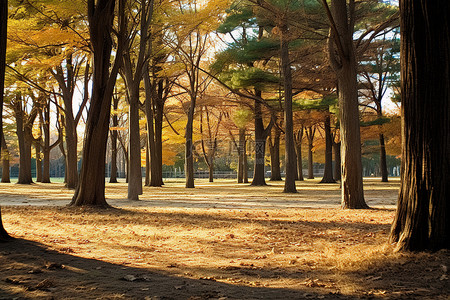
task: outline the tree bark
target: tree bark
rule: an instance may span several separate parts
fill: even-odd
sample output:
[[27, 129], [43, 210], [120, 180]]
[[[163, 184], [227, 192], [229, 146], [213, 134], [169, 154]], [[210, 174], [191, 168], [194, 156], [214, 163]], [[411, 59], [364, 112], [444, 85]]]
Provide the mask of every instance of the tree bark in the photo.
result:
[[333, 142], [334, 159], [335, 163], [334, 168], [334, 174], [333, 176], [335, 181], [341, 181], [341, 143], [339, 142]]
[[[255, 100], [254, 109], [255, 135], [255, 153], [254, 170], [253, 179], [251, 185], [254, 186], [266, 186], [265, 177], [265, 153], [266, 141], [271, 129], [273, 123], [271, 122], [265, 129], [263, 124], [262, 111], [261, 104]], [[255, 93], [257, 97], [261, 98], [261, 91], [255, 89]]]
[[238, 150], [238, 183], [243, 183], [244, 179], [244, 155], [246, 143], [245, 136], [245, 128], [239, 128], [239, 138], [237, 150]]
[[17, 99], [14, 110], [15, 111], [16, 125], [16, 134], [18, 138], [20, 156], [19, 157], [19, 171], [18, 184], [29, 184], [33, 183], [31, 171], [31, 164], [32, 130], [29, 125], [30, 120], [25, 118], [25, 114], [22, 108], [22, 104], [20, 99]]
[[332, 67], [336, 73], [338, 81], [339, 95], [341, 147], [341, 154], [342, 172], [341, 176], [342, 184], [342, 188], [341, 207], [346, 208], [355, 209], [368, 207], [364, 199], [362, 172], [361, 147], [358, 100], [357, 71], [356, 53], [353, 38], [355, 13], [354, 8], [354, 1], [350, 1], [348, 5], [346, 0], [331, 0], [331, 12], [335, 25], [332, 29], [329, 40], [329, 48], [330, 60]]
[[36, 182], [42, 182], [42, 155], [40, 143], [40, 139], [35, 142], [35, 150], [36, 162], [35, 160], [36, 166]]
[[110, 183], [117, 183], [117, 152], [118, 154], [117, 143], [118, 135], [117, 128], [119, 124], [118, 119], [118, 117], [116, 112], [118, 108], [119, 97], [114, 97], [113, 100], [113, 108], [115, 112], [112, 117], [112, 125], [113, 129], [110, 134], [111, 138], [111, 166]]
[[79, 183], [72, 200], [71, 205], [78, 206], [89, 205], [94, 206], [105, 207], [109, 206], [105, 199], [105, 166], [106, 150], [109, 128], [111, 101], [119, 67], [119, 62], [122, 57], [123, 51], [123, 28], [125, 24], [123, 12], [124, 8], [123, 0], [119, 0], [119, 23], [120, 29], [119, 40], [117, 43], [116, 58], [110, 71], [110, 64], [112, 48], [112, 40], [111, 36], [114, 17], [115, 0], [88, 0], [88, 15], [90, 35], [90, 39], [94, 54], [94, 64], [92, 82], [93, 80], [91, 102], [86, 127], [85, 139], [83, 149], [83, 157]]
[[334, 183], [336, 182], [333, 177], [332, 158], [332, 144], [331, 123], [331, 118], [329, 114], [326, 117], [324, 124], [325, 137], [326, 143], [325, 156], [325, 160], [324, 175], [320, 183]]
[[402, 157], [401, 184], [396, 215], [391, 230], [390, 242], [397, 242], [396, 250], [417, 251], [427, 250], [450, 249], [450, 186], [448, 182], [450, 175], [450, 20], [444, 12], [450, 11], [450, 3], [444, 0], [431, 2], [422, 0], [404, 0], [400, 2], [401, 22], [401, 55], [402, 135]]
[[297, 167], [297, 171], [298, 175], [297, 176], [297, 180], [302, 181], [304, 181], [303, 173], [302, 156], [302, 151], [301, 146], [302, 148], [303, 130], [303, 125], [300, 130], [298, 132], [296, 138], [296, 147]]
[[141, 159], [140, 134], [139, 121], [139, 82], [136, 82], [137, 86], [127, 88], [133, 90], [130, 96], [129, 111], [129, 139], [128, 154], [129, 158], [128, 195], [128, 200], [139, 200], [139, 197], [142, 193], [142, 182]]
[[[42, 115], [43, 119], [43, 126], [42, 124], [44, 138], [43, 155], [43, 164], [42, 183], [50, 183], [50, 152], [51, 148], [50, 143], [50, 102], [48, 102], [46, 106], [47, 107], [44, 107]], [[59, 139], [58, 143], [62, 140], [60, 139]]]
[[284, 110], [285, 132], [285, 178], [284, 193], [297, 193], [295, 181], [297, 171], [296, 168], [296, 158], [294, 137], [293, 128], [293, 119], [292, 96], [292, 83], [291, 64], [289, 56], [289, 43], [287, 39], [288, 31], [287, 20], [283, 20], [283, 25], [281, 31], [281, 57], [283, 81], [284, 97]]
[[186, 188], [194, 188], [194, 171], [193, 148], [193, 125], [195, 106], [195, 96], [191, 96], [191, 102], [189, 107], [187, 125], [186, 123], [185, 142], [185, 172]]

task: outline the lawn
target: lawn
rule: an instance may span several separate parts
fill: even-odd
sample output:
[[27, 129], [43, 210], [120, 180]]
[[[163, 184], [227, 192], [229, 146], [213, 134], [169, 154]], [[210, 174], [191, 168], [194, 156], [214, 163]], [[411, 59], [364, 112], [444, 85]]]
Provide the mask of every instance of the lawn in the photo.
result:
[[126, 201], [126, 184], [107, 184], [107, 200], [115, 208], [105, 209], [67, 207], [73, 192], [65, 189], [61, 183], [30, 185], [0, 184], [0, 192], [4, 225], [17, 241], [0, 244], [0, 299], [24, 298], [61, 299], [336, 299], [362, 298], [450, 299], [448, 272], [450, 254], [447, 250], [434, 253], [394, 253], [392, 245], [388, 244], [389, 229], [393, 219], [399, 182], [382, 183], [372, 179], [365, 181], [365, 196], [371, 210], [343, 210], [339, 208], [340, 191], [338, 184], [320, 184], [315, 180], [298, 183], [299, 194], [282, 194], [283, 183], [269, 183], [268, 187], [253, 187], [235, 184], [232, 180], [221, 180], [214, 183], [198, 180], [195, 189], [184, 189], [182, 181], [171, 180], [162, 188], [145, 188], [140, 201]]

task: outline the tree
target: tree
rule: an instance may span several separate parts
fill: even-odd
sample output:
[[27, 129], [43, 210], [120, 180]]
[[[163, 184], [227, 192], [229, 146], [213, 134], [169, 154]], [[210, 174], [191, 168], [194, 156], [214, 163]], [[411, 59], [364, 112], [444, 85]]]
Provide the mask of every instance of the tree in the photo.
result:
[[332, 138], [333, 140], [331, 129], [331, 117], [329, 113], [327, 113], [325, 117], [324, 125], [325, 139], [326, 143], [325, 156], [325, 160], [324, 175], [320, 183], [335, 183], [335, 181], [333, 177], [332, 160]]
[[[4, 82], [5, 76], [6, 54], [7, 29], [8, 9], [8, 0], [1, 0], [0, 3], [0, 39], [0, 128], [3, 128], [2, 116], [3, 112]], [[1, 206], [0, 208], [0, 242], [3, 242], [11, 239], [11, 238], [4, 228], [1, 215]], [[3, 130], [0, 130], [0, 137], [2, 141], [4, 139], [3, 134]], [[2, 147], [0, 143], [0, 152]]]
[[338, 83], [339, 96], [341, 149], [341, 158], [342, 172], [341, 177], [342, 195], [341, 206], [344, 208], [368, 208], [364, 199], [362, 173], [361, 150], [359, 123], [358, 95], [357, 76], [357, 53], [363, 53], [365, 49], [377, 34], [381, 31], [394, 23], [396, 19], [396, 14], [378, 26], [370, 28], [362, 33], [355, 44], [353, 37], [356, 21], [356, 0], [331, 0], [331, 8], [328, 4], [326, 0], [322, 0], [323, 5], [327, 13], [330, 24], [330, 33], [328, 45], [330, 64], [335, 72]]
[[396, 215], [391, 230], [391, 242], [397, 242], [396, 249], [412, 251], [450, 249], [450, 186], [448, 182], [450, 175], [450, 21], [446, 12], [450, 12], [450, 1], [401, 0], [400, 5], [401, 32], [402, 122], [402, 157], [401, 184]]
[[113, 42], [112, 36], [115, 6], [115, 0], [88, 0], [88, 16], [91, 46], [93, 53], [93, 68], [91, 101], [87, 120], [80, 176], [80, 180], [71, 203], [74, 206], [92, 205], [104, 207], [108, 206], [105, 197], [105, 166], [106, 150], [109, 128], [111, 102], [114, 88], [124, 48], [123, 34], [125, 26], [124, 0], [119, 0], [118, 37], [115, 61], [110, 68], [110, 64]]

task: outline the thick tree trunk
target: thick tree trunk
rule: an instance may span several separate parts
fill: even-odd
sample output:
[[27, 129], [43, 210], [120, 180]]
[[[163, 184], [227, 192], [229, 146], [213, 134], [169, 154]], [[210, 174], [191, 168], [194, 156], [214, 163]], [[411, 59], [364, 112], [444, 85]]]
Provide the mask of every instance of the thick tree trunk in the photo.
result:
[[[265, 177], [265, 154], [266, 142], [268, 135], [267, 130], [269, 133], [271, 128], [264, 128], [261, 104], [257, 101], [255, 101], [254, 110], [255, 132], [255, 153], [254, 170], [253, 179], [251, 185], [254, 186], [266, 186]], [[256, 91], [257, 96], [261, 97], [261, 91]]]
[[2, 177], [1, 182], [4, 183], [10, 183], [10, 168], [9, 151], [5, 150], [2, 150]]
[[332, 156], [332, 149], [333, 151], [332, 143], [331, 124], [331, 120], [330, 115], [327, 115], [324, 124], [326, 145], [325, 154], [325, 160], [324, 175], [320, 183], [334, 183], [336, 182], [333, 177]]
[[0, 206], [0, 242], [5, 242], [9, 241], [14, 239], [8, 234], [3, 225], [2, 219], [1, 208]]
[[185, 172], [186, 188], [194, 188], [194, 171], [193, 148], [193, 125], [195, 106], [195, 97], [192, 97], [189, 109], [185, 135]]
[[77, 137], [75, 120], [71, 117], [65, 116], [65, 130], [66, 136], [65, 134], [66, 142], [66, 161], [67, 159], [66, 166], [66, 184], [67, 188], [71, 189], [75, 189], [77, 187], [79, 174], [78, 175], [77, 156]]
[[139, 200], [139, 195], [142, 194], [142, 181], [141, 160], [141, 156], [139, 118], [139, 86], [135, 87], [129, 87], [134, 93], [130, 95], [129, 112], [129, 139], [128, 154], [129, 158], [128, 195], [128, 200]]
[[424, 250], [450, 249], [450, 185], [448, 184], [450, 176], [450, 20], [444, 12], [450, 11], [450, 2], [444, 0], [431, 2], [422, 0], [417, 1], [403, 0], [400, 4], [401, 19], [402, 111], [402, 155], [401, 186], [398, 201], [398, 206], [391, 232], [391, 242], [397, 242], [397, 250], [419, 251]]
[[16, 112], [16, 123], [17, 129], [16, 133], [18, 138], [20, 156], [19, 157], [19, 171], [18, 184], [29, 184], [33, 183], [31, 171], [31, 148], [32, 144], [29, 138], [27, 138], [28, 134], [27, 133], [27, 129], [31, 135], [31, 129], [24, 128], [23, 112], [19, 111], [21, 112]]
[[386, 150], [385, 145], [384, 134], [382, 133], [379, 134], [380, 150], [380, 170], [382, 179], [380, 180], [383, 182], [388, 182], [388, 173], [386, 155]]
[[336, 143], [334, 141], [333, 145], [334, 157], [335, 164], [334, 167], [334, 174], [333, 176], [335, 181], [341, 181], [341, 144], [340, 142]]
[[269, 146], [271, 161], [271, 174], [270, 181], [281, 181], [282, 179], [281, 175], [280, 158], [280, 140], [281, 132], [279, 128], [275, 126], [272, 128], [274, 132], [274, 135], [273, 142], [270, 136], [269, 139]]
[[[80, 176], [80, 180], [73, 198], [71, 204], [77, 206], [88, 205], [104, 207], [109, 206], [105, 199], [105, 164], [107, 141], [108, 138], [111, 102], [114, 87], [118, 71], [118, 64], [117, 57], [121, 58], [123, 50], [123, 42], [119, 40], [116, 52], [116, 59], [111, 71], [109, 70], [110, 64], [112, 47], [111, 30], [114, 18], [114, 11], [115, 1], [111, 0], [88, 0], [88, 12], [91, 42], [94, 54], [93, 82], [91, 102], [86, 126], [85, 141], [84, 141], [82, 166]], [[119, 1], [119, 11], [123, 11], [123, 1]], [[120, 18], [120, 24], [123, 24], [123, 18]]]
[[[354, 27], [351, 20], [355, 17], [351, 6], [347, 4], [346, 0], [331, 0], [331, 8], [337, 32], [335, 32], [331, 35], [329, 44], [330, 60], [338, 79], [341, 145], [341, 154], [342, 172], [341, 176], [342, 184], [342, 188], [341, 207], [346, 208], [354, 209], [361, 208], [369, 208], [364, 200], [362, 172], [361, 149], [358, 94], [357, 79], [357, 71], [356, 52], [354, 46], [353, 35]], [[340, 57], [336, 57], [336, 50], [338, 51]]]
[[286, 19], [282, 27], [281, 48], [282, 76], [283, 74], [284, 102], [285, 100], [284, 110], [285, 132], [285, 180], [284, 193], [297, 193], [295, 182], [297, 170], [296, 169], [296, 158], [293, 125], [292, 91], [292, 85], [291, 64], [289, 56], [289, 44], [287, 40], [288, 28]]

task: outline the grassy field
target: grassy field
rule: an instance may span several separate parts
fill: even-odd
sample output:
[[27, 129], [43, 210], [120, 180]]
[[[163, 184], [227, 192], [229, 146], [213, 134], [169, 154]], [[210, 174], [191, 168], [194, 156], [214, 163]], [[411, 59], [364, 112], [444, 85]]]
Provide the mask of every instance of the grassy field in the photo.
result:
[[186, 190], [181, 180], [171, 180], [162, 188], [145, 188], [140, 201], [126, 201], [126, 184], [107, 185], [107, 200], [115, 208], [105, 209], [66, 207], [74, 191], [67, 191], [61, 183], [28, 185], [0, 185], [4, 225], [17, 241], [0, 245], [0, 299], [24, 298], [61, 299], [323, 299], [381, 298], [386, 299], [450, 299], [450, 288], [448, 273], [450, 255], [448, 251], [433, 253], [394, 253], [392, 245], [388, 244], [389, 229], [393, 219], [398, 182], [383, 183], [367, 179], [365, 187], [366, 200], [373, 209], [367, 210], [343, 210], [339, 208], [339, 186], [335, 184], [318, 184], [316, 180], [298, 183], [299, 194], [282, 194], [283, 183], [272, 183], [264, 188], [239, 185], [229, 180], [221, 180], [211, 184], [203, 180], [196, 181], [197, 188]]

